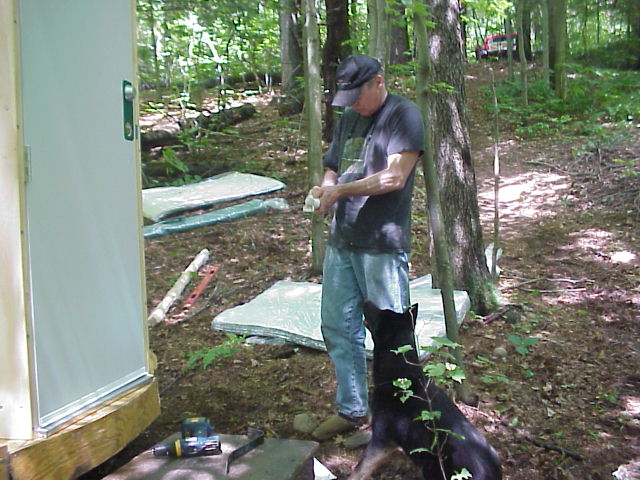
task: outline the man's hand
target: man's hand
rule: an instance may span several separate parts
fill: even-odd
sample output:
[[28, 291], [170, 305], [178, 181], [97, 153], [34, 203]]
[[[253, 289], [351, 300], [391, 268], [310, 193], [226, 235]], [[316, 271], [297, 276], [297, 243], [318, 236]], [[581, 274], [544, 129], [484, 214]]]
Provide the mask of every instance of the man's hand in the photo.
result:
[[308, 195], [320, 201], [320, 205], [314, 209], [314, 213], [324, 214], [330, 211], [332, 206], [340, 198], [337, 195], [337, 187], [329, 185], [327, 186], [315, 186], [310, 190]]
[[330, 211], [334, 203], [339, 199], [335, 197], [335, 194], [328, 193], [328, 190], [335, 189], [337, 181], [337, 173], [332, 170], [326, 170], [322, 182], [321, 186], [314, 186], [308, 194], [316, 198], [320, 199], [320, 207], [316, 208], [315, 213], [324, 214]]
[[386, 169], [364, 178], [356, 181], [337, 185], [337, 173], [327, 169], [321, 186], [312, 187], [309, 194], [320, 199], [320, 207], [315, 211], [322, 214], [329, 212], [334, 204], [343, 197], [350, 196], [370, 196], [383, 194], [403, 188], [419, 157], [419, 152], [409, 151], [388, 156], [388, 165]]

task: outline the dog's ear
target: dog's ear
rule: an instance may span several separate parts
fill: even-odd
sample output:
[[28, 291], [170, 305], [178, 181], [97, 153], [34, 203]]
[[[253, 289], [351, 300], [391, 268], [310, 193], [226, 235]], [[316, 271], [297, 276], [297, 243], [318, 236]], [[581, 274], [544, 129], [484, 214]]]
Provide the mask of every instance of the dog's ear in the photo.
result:
[[365, 318], [369, 321], [376, 321], [380, 315], [381, 311], [373, 302], [369, 300], [365, 300], [363, 307], [363, 311]]
[[417, 322], [418, 312], [418, 303], [414, 304], [409, 308], [408, 313], [411, 315], [413, 327], [415, 328]]
[[365, 321], [365, 326], [373, 333], [373, 331], [378, 324], [378, 320], [382, 311], [370, 300], [365, 300], [363, 306], [363, 310]]

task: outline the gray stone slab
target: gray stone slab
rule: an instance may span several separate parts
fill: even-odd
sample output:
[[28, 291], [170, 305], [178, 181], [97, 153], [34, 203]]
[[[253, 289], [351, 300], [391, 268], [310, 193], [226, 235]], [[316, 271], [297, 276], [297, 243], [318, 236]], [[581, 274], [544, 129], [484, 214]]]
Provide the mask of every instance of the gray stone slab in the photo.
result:
[[[232, 463], [228, 476], [226, 472], [227, 458], [230, 452], [245, 444], [248, 440], [246, 436], [220, 434], [222, 454], [218, 455], [184, 458], [154, 457], [150, 449], [144, 452], [113, 473], [103, 478], [103, 480], [220, 480], [225, 479], [248, 480], [314, 480], [313, 459], [319, 446], [318, 442], [287, 439], [266, 438], [263, 444]], [[174, 434], [163, 441], [168, 442], [177, 439], [179, 434]]]

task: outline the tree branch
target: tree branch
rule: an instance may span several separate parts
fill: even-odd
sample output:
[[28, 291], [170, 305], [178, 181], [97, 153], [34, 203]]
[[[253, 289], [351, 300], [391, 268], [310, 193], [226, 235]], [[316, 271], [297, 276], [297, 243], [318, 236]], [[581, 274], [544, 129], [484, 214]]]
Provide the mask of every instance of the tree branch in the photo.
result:
[[501, 425], [509, 428], [519, 437], [528, 441], [539, 447], [560, 453], [564, 456], [570, 457], [579, 461], [585, 461], [585, 458], [579, 454], [554, 444], [550, 444], [532, 436], [523, 430], [511, 425], [505, 420], [501, 420]]

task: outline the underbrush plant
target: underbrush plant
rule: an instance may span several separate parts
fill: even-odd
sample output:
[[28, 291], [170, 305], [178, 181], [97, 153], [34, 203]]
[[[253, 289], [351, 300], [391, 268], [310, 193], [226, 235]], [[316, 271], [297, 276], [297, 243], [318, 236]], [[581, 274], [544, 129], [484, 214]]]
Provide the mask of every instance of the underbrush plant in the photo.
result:
[[506, 337], [514, 344], [516, 352], [522, 356], [526, 356], [530, 353], [529, 348], [537, 344], [539, 339], [534, 337], [524, 336], [517, 334], [511, 334]]
[[637, 64], [637, 57], [634, 52], [638, 51], [632, 39], [628, 40], [619, 37], [617, 40], [592, 45], [588, 50], [581, 53], [575, 58], [581, 63], [604, 68], [622, 69], [625, 70], [634, 69]]
[[424, 373], [436, 381], [449, 387], [456, 382], [461, 383], [466, 377], [462, 368], [455, 363], [455, 356], [449, 351], [463, 346], [445, 337], [432, 337], [433, 344], [428, 346], [421, 347], [421, 350], [428, 353], [430, 360], [425, 363], [422, 368]]
[[162, 151], [162, 160], [165, 165], [165, 169], [167, 177], [173, 177], [177, 176], [179, 177], [170, 184], [176, 186], [197, 182], [201, 180], [201, 176], [191, 174], [189, 166], [178, 157], [172, 148], [167, 148]]
[[204, 370], [215, 360], [219, 359], [230, 358], [240, 351], [240, 346], [244, 341], [246, 337], [233, 334], [227, 334], [227, 340], [220, 344], [214, 347], [188, 352], [187, 357], [187, 368], [190, 369], [196, 368], [200, 364]]
[[506, 337], [514, 347], [516, 352], [523, 357], [528, 356], [531, 352], [531, 348], [538, 344], [540, 338], [531, 335], [537, 326], [539, 319], [538, 317], [523, 317], [520, 321], [516, 322], [511, 325], [512, 333], [506, 335]]
[[[426, 376], [430, 379], [448, 387], [449, 387], [455, 382], [462, 382], [465, 378], [464, 371], [456, 364], [454, 355], [447, 350], [460, 347], [460, 345], [446, 338], [440, 337], [432, 337], [433, 344], [429, 346], [424, 346], [420, 348], [429, 354], [430, 360], [422, 365], [422, 369]], [[398, 395], [403, 403], [414, 395], [411, 380], [404, 378], [395, 379], [393, 385], [400, 389]], [[413, 349], [411, 345], [407, 345], [391, 351], [397, 355], [401, 355]]]
[[[429, 381], [433, 381], [450, 388], [455, 382], [461, 382], [466, 378], [463, 370], [455, 362], [455, 357], [448, 349], [462, 348], [460, 344], [443, 337], [432, 337], [433, 345], [420, 347], [422, 351], [427, 352], [429, 360], [422, 365], [422, 369]], [[434, 433], [431, 445], [412, 450], [410, 454], [425, 452], [438, 457], [442, 465], [443, 459], [442, 451], [443, 443], [439, 443], [440, 434], [462, 438], [451, 430], [439, 428], [435, 422], [441, 417], [442, 412], [430, 408], [421, 411], [415, 421], [423, 422], [425, 426]], [[413, 397], [422, 399], [430, 403], [430, 398], [423, 398], [412, 390], [412, 380], [405, 378], [397, 378], [392, 384], [398, 388], [397, 395], [402, 403]], [[460, 472], [455, 473], [450, 480], [462, 480], [472, 478], [471, 473], [464, 467]], [[391, 351], [397, 355], [401, 355], [413, 349], [409, 344]]]
[[386, 73], [390, 80], [390, 89], [399, 94], [411, 98], [415, 95], [416, 79], [415, 81], [416, 62], [410, 61], [404, 64], [392, 65], [386, 66]]
[[[548, 135], [554, 133], [573, 133], [583, 135], [598, 135], [603, 133], [602, 123], [616, 124], [632, 122], [640, 118], [640, 91], [637, 87], [640, 83], [640, 71], [624, 71], [571, 64], [566, 66], [569, 72], [567, 82], [567, 94], [565, 100], [558, 98], [550, 87], [549, 83], [540, 78], [530, 79], [528, 90], [528, 106], [523, 106], [521, 102], [521, 85], [519, 80], [512, 82], [503, 82], [495, 87], [503, 120], [512, 125], [516, 133], [523, 136], [534, 137]], [[490, 112], [493, 108], [489, 100], [486, 105]]]

